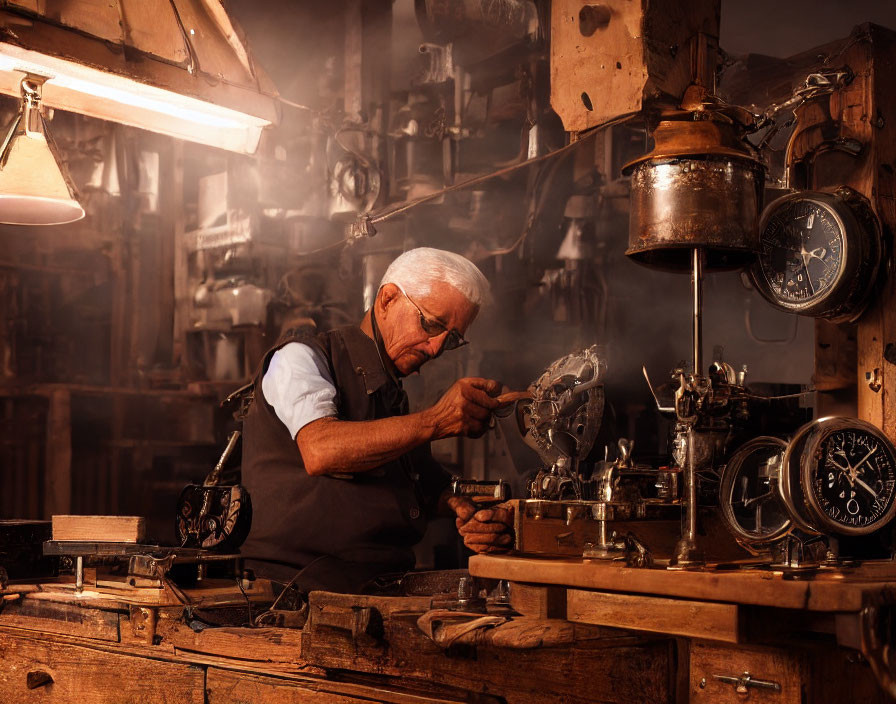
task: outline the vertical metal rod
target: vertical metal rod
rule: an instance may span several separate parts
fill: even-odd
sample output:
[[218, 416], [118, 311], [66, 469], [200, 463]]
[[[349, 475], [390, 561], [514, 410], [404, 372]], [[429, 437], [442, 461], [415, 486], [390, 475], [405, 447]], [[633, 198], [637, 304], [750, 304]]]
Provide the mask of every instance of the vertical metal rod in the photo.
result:
[[703, 265], [704, 253], [702, 249], [698, 247], [693, 249], [692, 256], [692, 283], [693, 305], [693, 348], [694, 374], [698, 376], [702, 375], [703, 368], [702, 347], [702, 329], [703, 319], [702, 315], [703, 301]]
[[[694, 427], [688, 428], [687, 439], [687, 454], [688, 460], [685, 480], [686, 484], [685, 488], [687, 495], [686, 520], [684, 540], [690, 545], [692, 551], [696, 549], [697, 521], [697, 492], [696, 469], [696, 439]], [[694, 559], [696, 555], [691, 554], [690, 558]]]
[[76, 556], [75, 576], [76, 580], [75, 587], [76, 592], [80, 592], [83, 591], [84, 575], [83, 556]]

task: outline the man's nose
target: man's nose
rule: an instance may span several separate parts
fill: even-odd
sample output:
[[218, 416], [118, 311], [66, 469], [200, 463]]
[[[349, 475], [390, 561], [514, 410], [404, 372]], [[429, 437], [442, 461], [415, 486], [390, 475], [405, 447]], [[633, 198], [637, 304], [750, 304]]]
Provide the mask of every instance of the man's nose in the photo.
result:
[[427, 347], [430, 357], [434, 358], [440, 355], [443, 349], [446, 340], [449, 333], [446, 331], [441, 334], [428, 339]]

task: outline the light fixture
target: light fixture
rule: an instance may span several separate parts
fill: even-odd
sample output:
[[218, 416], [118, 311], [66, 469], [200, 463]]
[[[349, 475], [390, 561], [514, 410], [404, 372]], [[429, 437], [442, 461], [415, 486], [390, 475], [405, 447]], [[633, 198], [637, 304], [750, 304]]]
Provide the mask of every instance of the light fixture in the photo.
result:
[[62, 169], [56, 150], [40, 110], [43, 76], [26, 75], [20, 82], [22, 101], [21, 109], [8, 128], [0, 153], [0, 223], [26, 225], [51, 225], [71, 222], [84, 218], [85, 212], [77, 200], [69, 179]]
[[45, 3], [5, 2], [0, 9], [0, 92], [18, 96], [20, 72], [44, 76], [43, 105], [136, 127], [181, 139], [246, 154], [255, 153], [263, 128], [277, 121], [279, 114], [276, 89], [255, 63], [219, 0], [118, 0], [91, 5], [91, 12], [84, 12], [80, 3], [54, 4], [52, 11], [43, 10]]

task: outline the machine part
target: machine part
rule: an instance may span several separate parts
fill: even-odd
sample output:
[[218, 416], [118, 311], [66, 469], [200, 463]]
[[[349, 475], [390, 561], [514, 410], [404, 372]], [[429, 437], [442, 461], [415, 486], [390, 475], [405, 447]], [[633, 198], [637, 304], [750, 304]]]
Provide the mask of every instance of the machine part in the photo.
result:
[[682, 533], [669, 564], [669, 569], [686, 569], [702, 566], [704, 560], [697, 542], [697, 468], [696, 433], [692, 426], [687, 429], [687, 459], [684, 476], [684, 505], [685, 511], [682, 524]]
[[777, 557], [770, 566], [774, 569], [780, 571], [790, 578], [808, 578], [815, 574], [821, 565], [817, 549], [823, 539], [820, 535], [805, 536], [800, 530], [792, 530], [773, 550]]
[[680, 502], [649, 499], [638, 501], [603, 502], [584, 500], [561, 501], [529, 499], [515, 502], [515, 551], [522, 554], [562, 557], [583, 557], [587, 559], [630, 559], [635, 562], [642, 560], [634, 554], [644, 551], [643, 560], [668, 559], [671, 555], [679, 531], [681, 510]]
[[[524, 441], [538, 453], [546, 465], [556, 466], [559, 460], [584, 460], [590, 453], [600, 428], [604, 407], [603, 375], [606, 369], [596, 345], [563, 357], [553, 363], [530, 387], [533, 399], [520, 401], [517, 406], [517, 416]], [[561, 467], [555, 467], [558, 475], [562, 475]]]
[[174, 563], [175, 554], [169, 554], [163, 557], [154, 557], [150, 555], [133, 555], [129, 558], [128, 567], [128, 574], [132, 576], [161, 580], [170, 569]]
[[779, 438], [764, 436], [753, 439], [736, 450], [722, 471], [719, 498], [722, 516], [727, 526], [738, 540], [753, 548], [760, 548], [784, 537], [791, 529], [791, 522], [787, 512], [781, 502], [777, 486], [781, 463], [787, 443]]
[[733, 269], [751, 262], [759, 247], [757, 224], [763, 196], [764, 169], [732, 124], [725, 125], [714, 120], [666, 120], [659, 123], [653, 134], [656, 146], [651, 152], [625, 166], [623, 172], [631, 174], [631, 208], [628, 256], [645, 265], [673, 271], [693, 270], [693, 251], [701, 247], [706, 253], [706, 270]]
[[866, 199], [851, 189], [842, 187], [830, 192], [800, 192], [787, 195], [771, 203], [763, 214], [760, 227], [760, 253], [750, 273], [757, 290], [774, 306], [787, 312], [823, 318], [836, 322], [850, 322], [858, 319], [868, 304], [878, 276], [882, 252], [881, 227]]
[[893, 640], [896, 605], [896, 593], [891, 589], [883, 589], [877, 592], [866, 593], [863, 598], [864, 603], [859, 615], [860, 648], [862, 654], [869, 664], [879, 684], [890, 697], [896, 699], [896, 668], [893, 661], [894, 644]]
[[559, 457], [555, 463], [547, 470], [540, 471], [529, 485], [529, 498], [551, 500], [582, 499], [581, 479], [570, 469], [568, 457]]
[[758, 249], [757, 226], [758, 212], [762, 203], [763, 170], [757, 164], [744, 160], [708, 157], [703, 159], [693, 158], [660, 160], [645, 162], [636, 167], [631, 180], [631, 211], [628, 256], [640, 263], [662, 269], [677, 271], [689, 268], [694, 246], [705, 248], [707, 254], [706, 265], [708, 270], [734, 269], [750, 262]]
[[240, 437], [240, 431], [235, 431], [228, 437], [228, 442], [214, 469], [210, 472], [202, 485], [190, 485], [184, 488], [179, 497], [175, 522], [176, 532], [182, 547], [202, 548], [229, 551], [237, 549], [245, 540], [251, 526], [252, 509], [250, 496], [243, 486], [218, 486], [224, 466], [233, 452]]
[[381, 186], [381, 175], [376, 166], [350, 153], [339, 159], [333, 167], [330, 183], [330, 218], [336, 220], [353, 220], [360, 213], [368, 213], [379, 197]]
[[487, 504], [504, 502], [509, 499], [509, 488], [506, 482], [502, 480], [493, 481], [481, 480], [469, 480], [454, 476], [451, 486], [453, 496], [465, 497], [477, 504]]
[[703, 339], [703, 278], [705, 256], [704, 251], [699, 247], [695, 247], [692, 252], [692, 270], [691, 274], [693, 313], [692, 325], [693, 363], [694, 374], [699, 377], [703, 372], [703, 357], [702, 353]]
[[458, 60], [466, 64], [480, 61], [535, 34], [538, 29], [538, 11], [533, 0], [415, 0], [415, 7], [418, 23], [427, 42], [453, 43]]
[[811, 422], [799, 430], [787, 448], [782, 465], [780, 486], [785, 505], [796, 526], [811, 533], [848, 536], [862, 536], [875, 532], [889, 523], [896, 514], [896, 451], [886, 436], [874, 425], [857, 419], [838, 417], [828, 417]]
[[251, 524], [251, 501], [248, 493], [243, 486], [204, 486], [190, 485], [183, 490], [178, 501], [178, 511], [176, 519], [176, 531], [182, 546], [227, 551], [235, 550], [242, 544], [248, 535]]

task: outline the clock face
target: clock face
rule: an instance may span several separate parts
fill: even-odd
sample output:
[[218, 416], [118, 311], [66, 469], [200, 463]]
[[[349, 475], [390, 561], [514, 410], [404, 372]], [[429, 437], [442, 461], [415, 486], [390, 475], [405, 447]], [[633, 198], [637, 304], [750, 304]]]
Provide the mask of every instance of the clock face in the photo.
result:
[[811, 497], [824, 516], [837, 525], [849, 529], [867, 530], [882, 527], [892, 516], [896, 483], [896, 464], [890, 444], [870, 430], [857, 426], [836, 429], [823, 435], [814, 454], [817, 461], [811, 481]]
[[808, 305], [827, 296], [841, 277], [844, 260], [844, 228], [841, 220], [828, 205], [808, 197], [785, 200], [767, 215], [761, 235], [758, 264], [760, 272], [772, 294], [779, 304], [796, 308]]
[[777, 484], [786, 443], [782, 440], [772, 437], [759, 437], [748, 442], [733, 453], [722, 473], [719, 492], [722, 515], [730, 529], [739, 540], [756, 545], [771, 543], [787, 534], [790, 527], [790, 519], [778, 493]]

